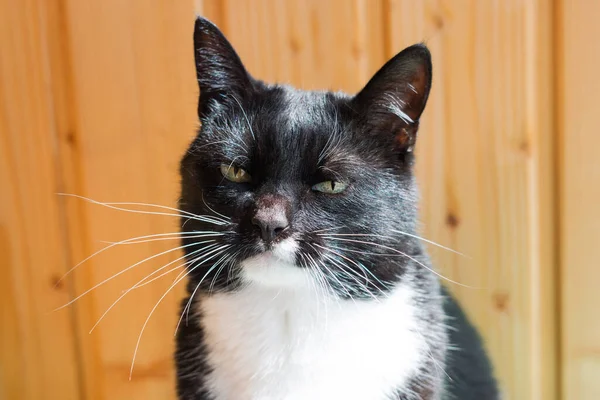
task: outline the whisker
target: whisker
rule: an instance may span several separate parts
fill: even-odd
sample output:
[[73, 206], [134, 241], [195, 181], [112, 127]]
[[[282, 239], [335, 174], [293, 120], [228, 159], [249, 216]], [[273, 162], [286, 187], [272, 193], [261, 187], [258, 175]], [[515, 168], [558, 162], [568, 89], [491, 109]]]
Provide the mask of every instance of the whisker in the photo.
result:
[[173, 282], [180, 278], [186, 271], [185, 269], [179, 273], [174, 279]]
[[188, 239], [202, 238], [206, 237], [219, 236], [224, 236], [224, 233], [214, 233], [210, 234], [202, 234], [198, 235], [186, 236], [181, 237], [175, 236], [160, 238], [148, 239], [136, 241], [121, 241], [119, 242], [103, 241], [100, 242], [107, 244], [128, 245], [133, 244], [138, 244], [157, 241], [174, 240], [178, 240], [183, 238]]
[[332, 230], [345, 228], [347, 226], [340, 226], [336, 227], [328, 228], [316, 230], [307, 233], [316, 233], [328, 231]]
[[113, 279], [119, 276], [137, 266], [145, 262], [162, 255], [181, 249], [205, 243], [214, 242], [214, 240], [209, 240], [185, 245], [176, 247], [159, 253], [149, 257], [130, 266], [126, 268], [106, 279], [90, 288], [67, 303], [55, 309], [54, 312], [64, 308], [68, 306], [100, 286]]
[[[221, 261], [227, 257], [227, 255], [222, 257], [209, 269], [196, 286], [189, 299], [181, 315], [175, 330], [175, 335], [176, 335], [182, 319], [184, 312], [186, 315], [186, 326], [189, 320], [189, 312], [194, 296], [204, 280], [208, 275], [213, 270], [219, 265]], [[227, 249], [222, 250], [224, 251], [218, 253], [214, 257], [218, 256]]]
[[433, 245], [456, 254], [467, 258], [471, 258], [471, 257], [453, 249], [433, 241], [416, 235], [401, 231], [397, 230], [391, 230], [394, 232], [407, 236], [415, 238], [422, 241]]
[[150, 319], [154, 312], [163, 300], [174, 287], [192, 272], [193, 272], [196, 266], [188, 271], [188, 273], [183, 276], [177, 281], [172, 284], [159, 299], [150, 312], [144, 323], [142, 327], [137, 341], [132, 359], [132, 363], [130, 369], [129, 379], [131, 382], [135, 362], [141, 340], [144, 331]]
[[[337, 255], [338, 256], [347, 260], [348, 261], [354, 263], [358, 268], [358, 264], [350, 259], [339, 253], [334, 251], [329, 248], [315, 243], [314, 245], [322, 249], [330, 252]], [[366, 274], [362, 276], [364, 276], [365, 282], [367, 282], [369, 281], [367, 276]]]
[[[222, 221], [213, 217], [201, 216], [171, 207], [146, 203], [126, 202], [116, 202], [106, 203], [98, 201], [79, 195], [62, 193], [58, 193], [58, 195], [73, 197], [87, 201], [93, 204], [105, 206], [105, 207], [116, 210], [134, 213], [167, 216], [179, 217], [185, 216], [198, 221], [215, 224], [216, 225], [225, 225], [229, 222]], [[121, 207], [118, 207], [122, 205], [133, 205], [153, 207], [175, 211], [179, 214], [139, 210], [135, 210]]]
[[168, 236], [174, 236], [178, 237], [181, 235], [193, 235], [197, 232], [174, 232], [172, 233], [163, 233], [147, 235], [126, 239], [118, 242], [111, 243], [110, 245], [103, 248], [90, 255], [79, 262], [59, 278], [55, 285], [57, 285], [61, 282], [70, 274], [76, 269], [87, 261], [109, 249], [118, 245], [126, 243], [132, 241], [150, 238]]
[[[368, 282], [368, 278], [365, 273], [367, 273], [372, 276], [375, 280], [385, 288], [390, 290], [389, 284], [384, 283], [367, 268], [360, 263], [358, 263], [353, 260], [346, 257], [338, 252], [334, 251], [327, 247], [325, 247], [315, 244], [317, 246], [325, 250], [337, 255], [342, 258], [358, 267], [364, 273], [365, 281]], [[382, 294], [387, 297], [387, 294], [380, 289], [381, 288], [376, 287]]]
[[[356, 278], [362, 277], [354, 270], [344, 263], [329, 256], [325, 255], [328, 258], [332, 260], [342, 266], [342, 271], [346, 273], [347, 276], [351, 276], [350, 273], [351, 273], [355, 276], [354, 280], [363, 288], [368, 295], [372, 297], [375, 301], [379, 302], [380, 301], [367, 286], [370, 282], [365, 274], [365, 284], [361, 284]], [[352, 260], [348, 259], [349, 261], [358, 266], [359, 270], [364, 273], [366, 271], [374, 277], [376, 281], [380, 283], [384, 288], [389, 289], [388, 285], [387, 285], [382, 282], [362, 265], [361, 263], [357, 263]], [[375, 287], [384, 297], [388, 297], [387, 293], [386, 293], [381, 289], [376, 286]]]
[[[150, 274], [146, 276], [120, 295], [105, 311], [100, 317], [90, 330], [89, 333], [92, 333], [93, 331], [110, 311], [113, 307], [131, 291], [144, 285], [139, 285], [152, 276], [165, 268], [186, 257], [186, 254], [168, 263], [162, 267], [154, 271]], [[190, 255], [207, 249], [218, 245], [211, 245], [206, 247], [199, 249], [191, 253]], [[175, 268], [179, 268], [186, 265], [188, 263], [184, 263]], [[155, 278], [149, 282], [153, 281], [159, 278]]]
[[201, 192], [201, 197], [204, 204], [210, 211], [217, 215], [221, 217], [225, 220], [229, 221], [232, 219], [216, 211], [208, 205], [204, 198], [204, 191]]
[[170, 273], [183, 267], [188, 264], [186, 262], [170, 269], [154, 278], [153, 278], [146, 282], [140, 284], [135, 287], [134, 289], [138, 289], [151, 283], [159, 279], [164, 276], [168, 275]]
[[391, 247], [372, 242], [360, 241], [352, 239], [346, 239], [333, 237], [329, 236], [328, 239], [333, 240], [351, 242], [365, 244], [374, 246], [386, 249], [397, 253], [411, 260], [434, 274], [443, 279], [454, 284], [464, 287], [472, 289], [481, 289], [460, 283], [448, 278], [429, 267], [413, 257], [405, 253]]
[[[330, 260], [336, 265], [341, 267], [340, 271], [344, 273], [348, 277], [358, 284], [365, 292], [367, 294], [371, 296], [374, 300], [378, 302], [379, 300], [368, 288], [365, 284], [362, 283], [356, 278], [360, 276], [353, 270], [342, 262], [333, 258], [325, 254], [323, 256]], [[348, 271], [352, 272], [355, 275], [351, 275]]]
[[[91, 203], [99, 205], [112, 206], [131, 205], [144, 206], [164, 209], [178, 212], [177, 216], [184, 215], [188, 215], [192, 217], [198, 217], [198, 215], [179, 209], [167, 206], [149, 203], [135, 202], [102, 202], [83, 196], [74, 194], [64, 193], [56, 193], [59, 195], [64, 196], [73, 197], [87, 201]], [[132, 211], [130, 210], [123, 210], [126, 211]]]
[[[215, 274], [209, 286], [208, 293], [210, 293], [214, 290], [214, 286], [219, 275], [225, 266], [225, 265], [223, 262], [220, 267]], [[187, 315], [186, 317], [186, 324], [187, 322]], [[188, 315], [189, 313], [189, 307], [188, 309]]]
[[[432, 241], [416, 235], [401, 231], [397, 230], [391, 230], [396, 233], [397, 233], [414, 238], [433, 245], [456, 254], [464, 257], [471, 258], [460, 252]], [[342, 233], [329, 233], [328, 236], [338, 236], [359, 237], [363, 236], [372, 237], [387, 238], [391, 239], [398, 240], [398, 238], [390, 236], [381, 235], [373, 234], [364, 234]]]
[[[237, 256], [240, 252], [239, 250], [230, 255], [226, 255], [217, 261], [209, 270], [203, 277], [195, 288], [188, 301], [184, 309], [176, 327], [175, 334], [176, 335], [181, 322], [183, 316], [183, 312], [187, 313], [186, 314], [186, 325], [188, 324], [189, 318], [189, 313], [193, 299], [196, 293], [204, 280], [213, 269], [222, 262], [222, 266], [221, 268], [230, 263], [230, 270], [231, 268], [231, 262], [234, 261]], [[220, 272], [221, 269], [217, 272], [215, 278]], [[212, 291], [209, 287], [209, 293]], [[213, 282], [211, 285], [215, 283], [213, 278]], [[221, 260], [226, 259], [223, 261]]]
[[[334, 273], [330, 273], [330, 276], [339, 284], [341, 289], [345, 291], [349, 298], [350, 297], [354, 302], [354, 299], [349, 291], [346, 286], [339, 279]], [[313, 266], [318, 269], [319, 268], [317, 263], [313, 257], [309, 255], [308, 256], [312, 262]], [[329, 271], [329, 270], [325, 264], [321, 261], [319, 264], [326, 270]], [[318, 252], [313, 245], [309, 243], [309, 246], [314, 249], [317, 254]]]

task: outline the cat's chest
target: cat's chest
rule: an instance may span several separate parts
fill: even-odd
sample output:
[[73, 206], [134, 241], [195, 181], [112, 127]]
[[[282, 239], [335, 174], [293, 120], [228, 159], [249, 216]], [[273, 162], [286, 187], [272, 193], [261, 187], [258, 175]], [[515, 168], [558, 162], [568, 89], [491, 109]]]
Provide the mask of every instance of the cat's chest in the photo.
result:
[[418, 367], [425, 354], [424, 346], [414, 314], [415, 310], [410, 301], [410, 293], [401, 287], [388, 298], [379, 302], [369, 301], [356, 302], [318, 299], [314, 294], [270, 291], [251, 287], [235, 294], [219, 294], [202, 300], [201, 305], [209, 365], [213, 368], [205, 382], [219, 399], [278, 400], [325, 399], [387, 399], [390, 394], [402, 387]]

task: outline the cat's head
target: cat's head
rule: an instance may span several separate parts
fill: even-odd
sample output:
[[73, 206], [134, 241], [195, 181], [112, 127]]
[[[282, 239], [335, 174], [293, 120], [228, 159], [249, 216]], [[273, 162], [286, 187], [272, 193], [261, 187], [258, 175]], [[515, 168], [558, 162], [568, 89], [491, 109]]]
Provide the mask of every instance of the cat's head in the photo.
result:
[[299, 287], [317, 284], [340, 296], [360, 298], [376, 296], [401, 279], [406, 266], [420, 249], [414, 238], [417, 214], [417, 196], [412, 167], [418, 124], [429, 94], [432, 72], [430, 53], [424, 45], [411, 46], [388, 61], [357, 95], [351, 96], [342, 93], [303, 91], [286, 86], [266, 84], [250, 76], [233, 48], [216, 26], [199, 17], [195, 25], [194, 39], [196, 68], [200, 91], [198, 112], [202, 127], [181, 162], [182, 187], [183, 233], [192, 284], [217, 290], [230, 289], [244, 283], [274, 287]]

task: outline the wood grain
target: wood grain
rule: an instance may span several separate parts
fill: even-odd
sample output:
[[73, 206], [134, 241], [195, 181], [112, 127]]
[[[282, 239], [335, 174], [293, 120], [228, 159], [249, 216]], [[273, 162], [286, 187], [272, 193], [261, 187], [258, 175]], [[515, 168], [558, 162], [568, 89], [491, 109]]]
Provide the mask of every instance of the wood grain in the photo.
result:
[[2, 274], [0, 283], [0, 398], [5, 399], [75, 399], [79, 397], [76, 336], [73, 328], [73, 312], [53, 313], [53, 309], [67, 302], [70, 296], [71, 286], [66, 282], [58, 282], [68, 264], [68, 253], [64, 235], [63, 212], [60, 199], [55, 192], [60, 191], [61, 180], [56, 148], [57, 132], [54, 118], [53, 77], [48, 51], [49, 43], [56, 38], [49, 33], [44, 3], [37, 1], [24, 1], [17, 7], [10, 1], [0, 1], [0, 46], [3, 50], [0, 59], [0, 188], [0, 266]]
[[588, 400], [600, 398], [600, 321], [598, 317], [600, 274], [598, 263], [600, 256], [600, 207], [600, 165], [598, 158], [600, 123], [598, 116], [598, 96], [600, 89], [598, 74], [600, 70], [600, 47], [593, 38], [598, 36], [597, 16], [600, 12], [600, 2], [579, 2], [566, 0], [560, 2], [560, 9], [556, 10], [559, 23], [559, 45], [557, 82], [559, 89], [557, 100], [560, 112], [557, 123], [559, 130], [560, 188], [561, 291], [562, 341], [562, 368], [563, 398]]

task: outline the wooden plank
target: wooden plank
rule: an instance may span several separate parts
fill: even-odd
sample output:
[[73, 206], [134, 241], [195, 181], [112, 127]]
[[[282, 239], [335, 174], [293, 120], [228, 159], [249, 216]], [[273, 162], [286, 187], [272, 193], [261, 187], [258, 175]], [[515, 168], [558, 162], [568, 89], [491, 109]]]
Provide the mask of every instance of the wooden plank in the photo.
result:
[[[175, 206], [178, 195], [178, 161], [196, 130], [195, 104], [197, 96], [193, 63], [192, 37], [194, 16], [194, 2], [125, 2], [119, 1], [83, 2], [65, 1], [65, 28], [68, 34], [71, 82], [70, 107], [74, 110], [71, 120], [66, 122], [59, 138], [67, 192], [90, 197], [102, 201], [130, 201]], [[152, 271], [182, 255], [175, 251], [140, 265], [93, 291], [75, 304], [83, 365], [86, 399], [162, 399], [175, 397], [173, 361], [174, 343], [173, 335], [178, 316], [181, 286], [165, 298], [150, 320], [141, 342], [131, 383], [129, 379], [129, 369], [140, 331], [152, 308], [168, 288], [176, 274], [132, 292], [121, 301], [90, 336], [88, 331], [109, 306], [128, 288]], [[124, 213], [70, 198], [67, 203], [72, 259], [76, 262], [105, 246], [101, 241], [115, 241], [141, 235], [178, 231], [178, 218]], [[75, 272], [74, 280], [79, 295], [105, 279], [146, 258], [178, 246], [177, 239], [116, 247], [92, 259]]]
[[0, 398], [5, 399], [75, 399], [79, 397], [79, 389], [74, 327], [72, 312], [52, 313], [53, 309], [68, 301], [71, 288], [67, 283], [55, 284], [68, 264], [68, 253], [65, 245], [64, 222], [60, 199], [55, 193], [61, 189], [61, 175], [57, 168], [56, 131], [54, 116], [53, 79], [49, 50], [55, 38], [49, 30], [52, 20], [43, 2], [31, 1], [16, 2], [0, 1], [0, 43], [3, 50], [0, 59], [0, 213], [0, 265], [2, 272], [0, 283]]
[[305, 89], [322, 89], [343, 90], [351, 92], [357, 91], [384, 62], [384, 43], [381, 23], [383, 10], [381, 1], [370, 2], [365, 0], [347, 1], [273, 1], [269, 0], [249, 1], [230, 1], [204, 0], [205, 16], [212, 20], [223, 30], [236, 49], [251, 74], [260, 79], [270, 82], [289, 83]]
[[560, 111], [557, 125], [560, 131], [559, 153], [560, 165], [561, 283], [562, 353], [562, 367], [563, 399], [589, 400], [600, 398], [600, 320], [598, 316], [600, 276], [598, 265], [600, 250], [598, 243], [600, 232], [600, 167], [597, 154], [600, 143], [600, 121], [598, 117], [598, 94], [600, 90], [598, 75], [600, 68], [600, 48], [596, 40], [600, 31], [597, 20], [600, 10], [600, 2], [581, 2], [565, 0], [558, 2], [557, 12], [559, 42], [557, 83], [559, 89], [557, 99]]
[[531, 237], [530, 244], [530, 269], [532, 286], [529, 306], [531, 310], [531, 399], [560, 399], [559, 346], [560, 319], [557, 311], [559, 307], [559, 254], [558, 250], [559, 238], [558, 202], [557, 197], [558, 187], [556, 153], [558, 134], [555, 124], [556, 106], [555, 102], [556, 88], [554, 83], [555, 71], [555, 39], [554, 2], [545, 0], [526, 2], [525, 14], [525, 53], [529, 59], [525, 67], [526, 93], [526, 120], [525, 127], [534, 146], [527, 146], [523, 149], [531, 152], [532, 162], [530, 172], [532, 176], [529, 200], [530, 217], [529, 224]]
[[418, 146], [418, 175], [422, 185], [424, 233], [428, 238], [461, 251], [472, 258], [465, 258], [431, 247], [431, 253], [441, 271], [450, 278], [473, 288], [467, 288], [445, 282], [458, 296], [484, 335], [507, 399], [550, 399], [555, 397], [554, 293], [553, 289], [555, 260], [552, 243], [554, 232], [552, 206], [552, 144], [551, 115], [547, 112], [551, 94], [550, 44], [549, 31], [551, 19], [549, 1], [528, 2], [428, 1], [390, 0], [386, 4], [389, 37], [388, 56], [415, 42], [425, 41], [432, 50], [434, 61], [434, 83], [429, 105], [422, 124]]

